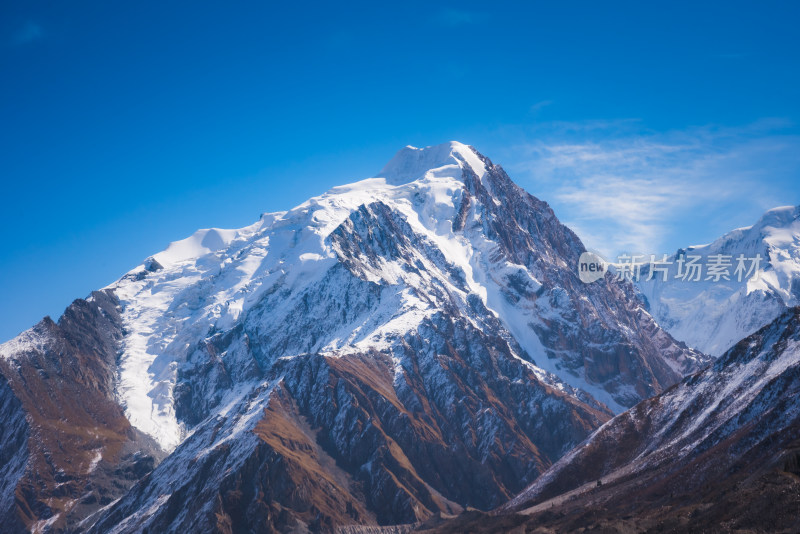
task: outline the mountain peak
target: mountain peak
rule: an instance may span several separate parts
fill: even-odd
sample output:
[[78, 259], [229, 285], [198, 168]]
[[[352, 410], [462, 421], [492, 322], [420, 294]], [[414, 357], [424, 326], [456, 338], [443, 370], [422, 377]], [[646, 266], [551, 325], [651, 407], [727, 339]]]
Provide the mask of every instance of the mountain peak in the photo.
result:
[[[704, 258], [701, 263], [711, 261], [715, 258], [726, 258], [731, 262], [728, 274], [716, 280], [709, 278], [708, 273], [701, 279], [687, 285], [685, 277], [678, 281], [677, 265], [673, 265], [667, 279], [640, 280], [639, 285], [655, 317], [674, 337], [707, 354], [715, 356], [721, 355], [738, 341], [751, 334], [780, 315], [786, 308], [800, 303], [800, 253], [796, 246], [800, 230], [800, 206], [783, 206], [768, 210], [752, 225], [731, 230], [709, 244], [686, 248], [692, 255]], [[736, 272], [741, 257], [747, 270]]]
[[782, 228], [790, 225], [800, 217], [800, 206], [782, 206], [767, 210], [753, 227], [761, 229], [767, 227]]
[[481, 178], [486, 172], [486, 165], [477, 151], [470, 146], [456, 141], [420, 148], [409, 145], [400, 150], [386, 165], [377, 177], [385, 178], [386, 182], [393, 185], [402, 185], [422, 178], [444, 176], [452, 177], [452, 172], [467, 166]]
[[[432, 147], [402, 149], [380, 176], [332, 189], [287, 211], [262, 216], [257, 223], [237, 230], [205, 229], [171, 245], [88, 300], [75, 304], [48, 336], [22, 336], [17, 344], [0, 346], [0, 405], [5, 415], [0, 426], [0, 451], [22, 451], [0, 467], [0, 486], [37, 489], [15, 502], [13, 491], [0, 491], [0, 523], [9, 507], [18, 506], [33, 521], [52, 521], [50, 529], [93, 532], [208, 531], [234, 516], [274, 532], [307, 525], [316, 532], [354, 523], [408, 524], [470, 506], [491, 510], [525, 485], [618, 411], [663, 390], [703, 362], [700, 356], [676, 344], [652, 319], [628, 286], [611, 277], [591, 285], [582, 284], [574, 270], [584, 246], [546, 204], [516, 187], [506, 173], [467, 145], [453, 142]], [[59, 429], [66, 424], [81, 430], [68, 449]], [[53, 401], [45, 414], [28, 391]], [[105, 493], [82, 503], [89, 484]], [[18, 393], [26, 400], [14, 411], [10, 398]], [[174, 514], [174, 510], [202, 509], [202, 514]], [[64, 454], [77, 458], [67, 472]], [[72, 527], [114, 500], [88, 522]]]

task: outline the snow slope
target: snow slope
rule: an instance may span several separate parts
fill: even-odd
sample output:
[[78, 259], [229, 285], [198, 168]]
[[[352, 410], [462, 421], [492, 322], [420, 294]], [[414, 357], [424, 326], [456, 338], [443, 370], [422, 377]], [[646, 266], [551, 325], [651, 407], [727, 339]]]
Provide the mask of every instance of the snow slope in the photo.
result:
[[[127, 333], [120, 365], [119, 395], [131, 423], [157, 439], [167, 451], [173, 449], [186, 433], [175, 416], [173, 391], [177, 377], [177, 367], [195, 341], [204, 338], [211, 330], [227, 330], [270, 289], [279, 286], [286, 291], [297, 292], [322, 277], [337, 261], [335, 252], [325, 238], [360, 205], [383, 201], [407, 216], [415, 231], [432, 239], [449, 253], [447, 258], [466, 271], [471, 289], [486, 296], [487, 290], [472, 280], [469, 259], [472, 252], [448, 230], [455, 205], [462, 191], [460, 157], [482, 171], [482, 164], [470, 149], [457, 142], [426, 150], [406, 147], [386, 167], [380, 177], [338, 187], [287, 212], [263, 215], [257, 224], [238, 230], [203, 229], [184, 240], [175, 242], [111, 286], [123, 305], [123, 318]], [[373, 330], [357, 336], [361, 344], [378, 344], [387, 334], [405, 331], [419, 321], [420, 314], [411, 296], [405, 295], [408, 312]], [[331, 335], [326, 343], [318, 343], [315, 350], [335, 350], [352, 340]], [[396, 276], [387, 265], [387, 272], [374, 274], [375, 278]], [[415, 199], [426, 198], [424, 204], [415, 210]], [[270, 310], [274, 316], [281, 310]]]
[[[649, 309], [658, 322], [676, 338], [708, 355], [719, 356], [738, 341], [770, 322], [788, 307], [800, 304], [800, 207], [787, 206], [769, 210], [752, 226], [731, 231], [710, 244], [685, 248], [668, 259], [673, 263], [680, 254], [701, 256], [699, 263], [705, 264], [719, 254], [730, 257], [729, 280], [710, 278], [704, 270], [700, 281], [685, 281], [676, 279], [678, 264], [671, 265], [666, 283], [657, 272], [649, 282], [646, 270], [638, 285], [649, 304]], [[741, 277], [736, 274], [737, 259], [741, 254], [745, 259], [762, 257], [758, 270], [751, 273], [743, 272]], [[745, 267], [749, 270], [752, 262], [746, 260]]]

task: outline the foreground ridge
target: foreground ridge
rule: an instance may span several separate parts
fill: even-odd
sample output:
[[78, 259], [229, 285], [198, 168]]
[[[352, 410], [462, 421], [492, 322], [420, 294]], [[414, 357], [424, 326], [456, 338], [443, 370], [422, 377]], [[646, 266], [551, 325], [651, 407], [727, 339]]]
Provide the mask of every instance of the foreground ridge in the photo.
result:
[[669, 390], [612, 419], [564, 457], [492, 517], [481, 514], [467, 514], [454, 521], [437, 525], [433, 530], [443, 532], [519, 527], [524, 524], [565, 531], [600, 527], [612, 530], [646, 531], [715, 530], [765, 532], [794, 532], [800, 525], [795, 511], [800, 503], [800, 402], [800, 308], [794, 307], [729, 350], [710, 367], [687, 378]]

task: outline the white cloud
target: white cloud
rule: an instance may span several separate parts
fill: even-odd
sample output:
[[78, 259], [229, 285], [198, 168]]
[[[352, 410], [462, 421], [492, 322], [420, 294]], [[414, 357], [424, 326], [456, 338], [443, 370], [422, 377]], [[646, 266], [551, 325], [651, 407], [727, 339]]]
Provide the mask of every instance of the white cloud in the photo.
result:
[[650, 254], [670, 252], [679, 246], [697, 244], [697, 239], [709, 239], [735, 227], [753, 223], [761, 212], [775, 206], [800, 202], [800, 192], [795, 185], [800, 171], [800, 137], [779, 133], [786, 124], [779, 121], [764, 121], [741, 128], [694, 128], [678, 132], [659, 133], [645, 130], [635, 121], [596, 121], [575, 123], [547, 123], [526, 134], [527, 141], [510, 149], [517, 163], [508, 166], [512, 175], [528, 190], [552, 204], [563, 221], [577, 232], [586, 245], [612, 258], [622, 251]]
[[535, 114], [537, 113], [544, 108], [553, 104], [553, 100], [542, 100], [538, 102], [537, 102], [531, 106], [530, 111]]

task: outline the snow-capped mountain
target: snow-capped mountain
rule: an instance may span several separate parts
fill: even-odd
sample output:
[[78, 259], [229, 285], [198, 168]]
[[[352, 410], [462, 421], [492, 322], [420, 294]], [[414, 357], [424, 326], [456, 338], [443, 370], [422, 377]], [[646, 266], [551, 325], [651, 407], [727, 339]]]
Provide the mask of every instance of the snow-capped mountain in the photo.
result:
[[[648, 337], [638, 333], [610, 334], [627, 321], [639, 326], [637, 303], [619, 311], [633, 299], [624, 297], [625, 286], [611, 283], [587, 288], [575, 282], [576, 256], [584, 249], [575, 235], [558, 223], [548, 205], [526, 196], [502, 172], [465, 145], [451, 143], [425, 149], [405, 148], [375, 178], [336, 188], [285, 213], [265, 214], [257, 224], [238, 230], [203, 230], [171, 246], [110, 287], [121, 301], [123, 322], [127, 330], [120, 367], [120, 394], [131, 424], [155, 437], [167, 451], [182, 440], [173, 391], [182, 370], [177, 366], [198, 351], [201, 365], [208, 361], [205, 347], [192, 347], [199, 341], [239, 326], [257, 332], [257, 343], [230, 346], [224, 357], [243, 360], [232, 381], [243, 380], [255, 365], [268, 366], [277, 357], [313, 352], [327, 354], [388, 348], [396, 338], [448, 304], [472, 316], [473, 301], [487, 308], [521, 347], [520, 356], [619, 411], [672, 382], [693, 363], [677, 348], [663, 360], [657, 353], [672, 340], [656, 338], [649, 360], [627, 377], [612, 348], [618, 345], [653, 345]], [[311, 296], [323, 305], [319, 310], [295, 299]], [[609, 312], [624, 312], [628, 317], [603, 316]], [[586, 326], [573, 324], [578, 316], [586, 320]]]
[[[769, 323], [789, 307], [800, 305], [800, 207], [787, 206], [773, 209], [767, 212], [752, 226], [731, 231], [710, 244], [680, 250], [670, 258], [666, 282], [662, 272], [654, 272], [651, 280], [648, 269], [644, 270], [638, 284], [649, 304], [649, 310], [660, 324], [676, 338], [706, 354], [718, 356], [743, 338]], [[695, 263], [706, 268], [695, 281], [696, 275], [687, 265], [692, 256], [696, 256]], [[722, 278], [707, 270], [707, 265], [716, 263], [720, 266], [718, 271], [727, 273]], [[679, 258], [684, 258], [684, 264], [678, 265]]]
[[800, 499], [800, 483], [797, 479], [800, 444], [800, 307], [787, 310], [768, 325], [735, 345], [711, 366], [687, 378], [663, 394], [647, 400], [603, 425], [587, 440], [563, 457], [533, 484], [504, 507], [535, 518], [522, 520], [568, 532], [591, 525], [604, 525], [608, 530], [655, 531], [717, 530], [723, 524], [725, 531], [792, 532], [800, 526], [796, 512]]
[[[406, 147], [374, 178], [336, 188], [289, 211], [263, 215], [256, 224], [237, 230], [202, 230], [150, 258], [109, 287], [73, 304], [56, 325], [48, 319], [0, 348], [4, 384], [1, 399], [11, 407], [15, 431], [0, 435], [4, 451], [16, 451], [1, 496], [48, 475], [54, 482], [6, 504], [3, 514], [28, 526], [112, 532], [238, 530], [248, 524], [270, 529], [330, 530], [336, 525], [410, 522], [469, 506], [488, 509], [515, 494], [614, 413], [665, 389], [705, 363], [704, 356], [675, 342], [647, 313], [633, 286], [610, 275], [589, 285], [578, 280], [578, 258], [585, 249], [575, 234], [559, 223], [549, 206], [518, 188], [500, 168], [468, 146], [455, 142], [423, 149]], [[165, 453], [166, 459], [131, 488], [106, 472], [157, 463]], [[75, 380], [98, 393], [78, 416], [66, 409], [80, 393], [69, 384]], [[77, 418], [87, 430], [65, 448], [57, 429]], [[58, 409], [35, 419], [37, 396], [63, 396]], [[102, 441], [111, 419], [118, 428], [114, 453]], [[26, 439], [41, 451], [21, 453], [17, 444]], [[83, 372], [84, 360], [95, 358], [96, 375]], [[92, 497], [101, 487], [104, 496], [90, 516]], [[33, 376], [42, 391], [27, 392]]]

